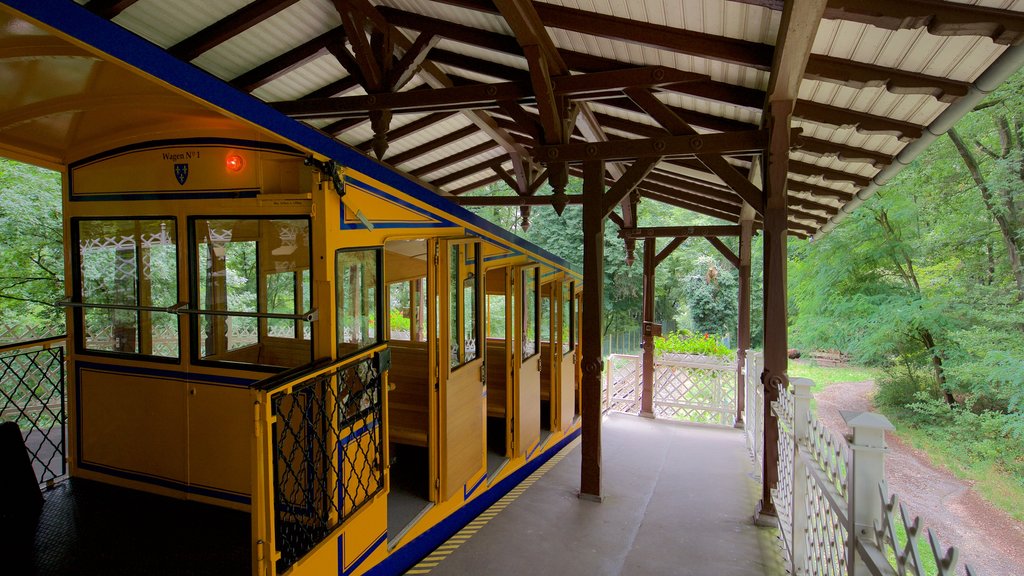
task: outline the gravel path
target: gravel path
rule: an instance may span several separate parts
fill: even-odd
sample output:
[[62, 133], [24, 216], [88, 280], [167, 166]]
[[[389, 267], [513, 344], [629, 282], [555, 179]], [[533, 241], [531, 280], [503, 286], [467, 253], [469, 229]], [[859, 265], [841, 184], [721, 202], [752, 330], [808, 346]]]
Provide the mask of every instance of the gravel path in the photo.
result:
[[[887, 439], [890, 450], [886, 462], [886, 476], [890, 491], [898, 495], [911, 515], [921, 515], [924, 528], [931, 528], [945, 547], [956, 545], [960, 551], [960, 564], [967, 563], [981, 576], [1024, 576], [1024, 525], [985, 501], [972, 487], [971, 482], [958, 479], [949, 471], [931, 464], [926, 454], [890, 435]], [[873, 381], [839, 383], [832, 385], [816, 396], [819, 417], [827, 427], [839, 434], [849, 432], [838, 410], [872, 410]]]

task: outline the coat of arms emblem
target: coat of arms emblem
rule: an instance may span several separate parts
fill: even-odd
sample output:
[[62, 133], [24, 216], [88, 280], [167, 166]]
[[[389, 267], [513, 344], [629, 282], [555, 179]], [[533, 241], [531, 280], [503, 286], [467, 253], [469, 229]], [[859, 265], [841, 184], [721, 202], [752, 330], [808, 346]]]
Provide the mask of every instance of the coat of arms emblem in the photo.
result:
[[174, 166], [174, 174], [177, 180], [180, 185], [184, 185], [188, 179], [189, 171], [189, 165], [186, 163], [175, 163]]

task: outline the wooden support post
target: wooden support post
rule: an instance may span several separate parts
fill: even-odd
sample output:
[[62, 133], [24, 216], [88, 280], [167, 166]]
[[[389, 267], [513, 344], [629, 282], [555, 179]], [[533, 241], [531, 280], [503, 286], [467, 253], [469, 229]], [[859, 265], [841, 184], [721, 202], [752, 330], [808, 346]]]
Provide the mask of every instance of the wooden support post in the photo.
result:
[[600, 336], [603, 332], [603, 281], [604, 215], [602, 209], [605, 167], [603, 161], [592, 161], [584, 163], [583, 208], [584, 254], [584, 277], [582, 311], [582, 392], [582, 453], [580, 498], [598, 501], [603, 499], [601, 484], [602, 468], [601, 457], [601, 379], [603, 364]]
[[653, 329], [655, 301], [655, 272], [656, 268], [655, 253], [655, 238], [645, 238], [643, 246], [643, 295], [642, 344], [643, 355], [642, 368], [641, 416], [652, 418], [656, 417], [653, 411], [654, 343], [655, 335]]
[[787, 377], [787, 227], [788, 213], [786, 187], [790, 143], [789, 122], [793, 104], [793, 100], [781, 100], [770, 103], [768, 111], [769, 143], [767, 165], [764, 181], [764, 323], [764, 371], [761, 378], [765, 388], [764, 401], [764, 449], [762, 495], [757, 516], [776, 517], [777, 513], [771, 492], [778, 483], [778, 423], [771, 406], [778, 398], [780, 389], [788, 386]]
[[750, 316], [751, 300], [751, 246], [753, 223], [751, 210], [750, 218], [740, 219], [741, 233], [739, 239], [739, 265], [737, 270], [739, 278], [737, 353], [737, 411], [735, 427], [740, 428], [744, 427], [746, 391], [746, 378], [744, 374], [744, 368], [746, 364], [746, 355], [751, 343], [751, 320]]

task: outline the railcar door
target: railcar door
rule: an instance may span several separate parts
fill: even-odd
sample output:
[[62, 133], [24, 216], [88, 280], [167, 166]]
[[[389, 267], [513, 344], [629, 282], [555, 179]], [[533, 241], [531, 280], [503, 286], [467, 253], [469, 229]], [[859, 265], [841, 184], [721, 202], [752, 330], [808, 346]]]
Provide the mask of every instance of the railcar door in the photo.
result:
[[440, 492], [443, 500], [451, 497], [485, 472], [486, 452], [484, 426], [486, 419], [486, 400], [484, 384], [484, 349], [482, 313], [481, 241], [470, 239], [441, 239], [432, 242], [438, 271], [435, 275], [439, 326], [439, 343], [438, 374], [440, 417]]
[[560, 351], [555, 354], [559, 377], [558, 387], [559, 395], [558, 417], [557, 428], [564, 432], [572, 425], [575, 414], [576, 368], [575, 357], [576, 353], [574, 309], [574, 300], [573, 295], [575, 283], [569, 281], [561, 283], [559, 294], [559, 323], [561, 328], [558, 332], [558, 341], [560, 345]]
[[525, 455], [534, 450], [540, 439], [540, 388], [541, 384], [540, 323], [540, 267], [535, 265], [517, 267], [513, 283], [515, 306], [515, 329], [513, 341], [514, 355], [514, 374], [513, 381], [516, 391], [516, 400], [514, 414], [514, 442], [517, 455]]

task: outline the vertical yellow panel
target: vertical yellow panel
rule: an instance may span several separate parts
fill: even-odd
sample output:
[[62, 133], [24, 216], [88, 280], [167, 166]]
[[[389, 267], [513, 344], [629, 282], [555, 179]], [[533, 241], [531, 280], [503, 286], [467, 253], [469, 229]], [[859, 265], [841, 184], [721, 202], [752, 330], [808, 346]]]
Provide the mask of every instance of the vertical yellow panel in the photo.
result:
[[79, 397], [82, 456], [81, 464], [90, 464], [182, 482], [187, 480], [187, 438], [183, 429], [185, 418], [185, 384], [179, 380], [133, 375], [118, 374], [83, 368], [80, 373]]
[[246, 495], [251, 493], [250, 461], [251, 457], [249, 447], [252, 431], [252, 409], [247, 388], [209, 385], [191, 382], [188, 385], [189, 480], [191, 485]]

